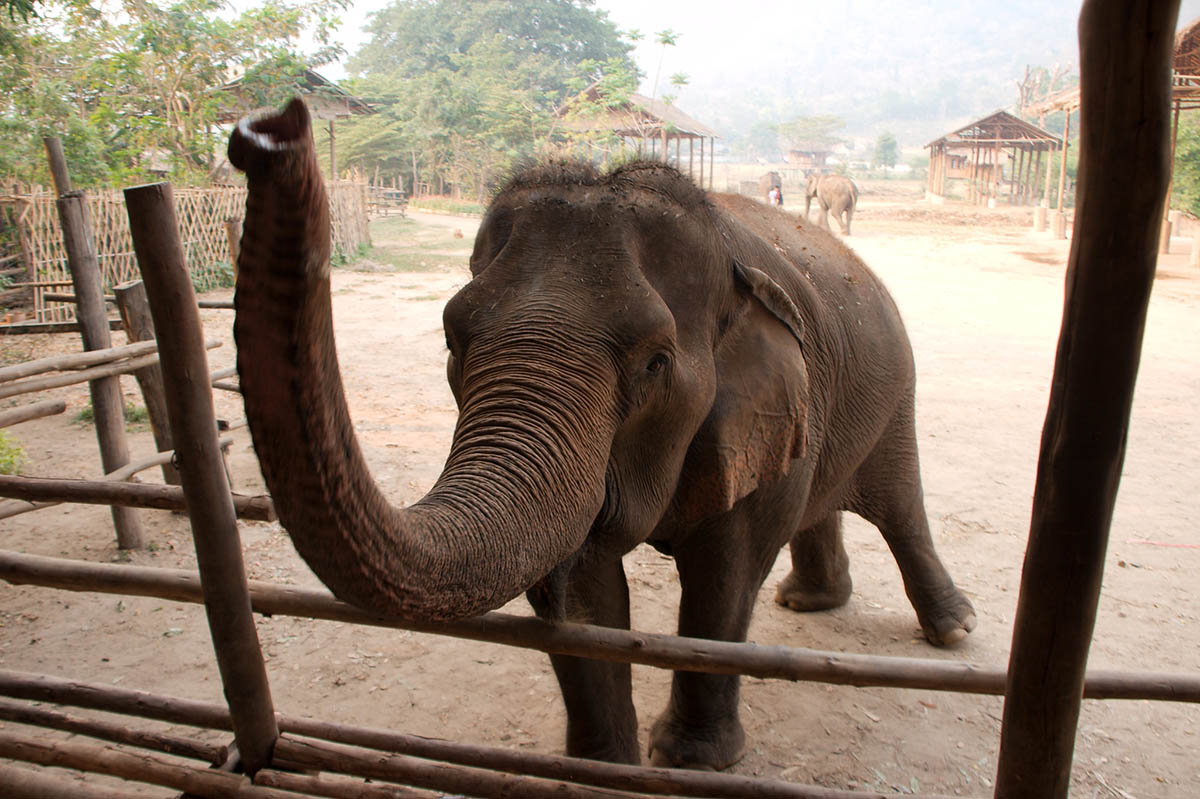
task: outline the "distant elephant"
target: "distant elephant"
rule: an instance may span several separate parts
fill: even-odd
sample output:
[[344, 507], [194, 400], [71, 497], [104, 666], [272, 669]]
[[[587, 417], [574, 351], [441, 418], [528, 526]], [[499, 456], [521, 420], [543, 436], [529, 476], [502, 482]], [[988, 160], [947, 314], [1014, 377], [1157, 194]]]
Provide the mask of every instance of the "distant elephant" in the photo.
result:
[[777, 171], [769, 171], [761, 176], [759, 180], [759, 193], [764, 201], [770, 203], [770, 193], [773, 188], [782, 191], [782, 179], [780, 175]]
[[[914, 363], [899, 313], [876, 276], [849, 250], [823, 231], [797, 231], [793, 217], [738, 195], [708, 195], [668, 165], [638, 161], [602, 174], [583, 162], [534, 167], [513, 177], [490, 204], [470, 256], [471, 281], [448, 302], [444, 312], [449, 382], [460, 412], [444, 471], [426, 497], [401, 510], [387, 503], [368, 473], [351, 424], [338, 368], [331, 317], [328, 210], [305, 107], [295, 100], [278, 116], [240, 123], [229, 144], [229, 161], [247, 174], [249, 189], [236, 297], [238, 361], [247, 419], [278, 515], [304, 559], [336, 596], [371, 612], [427, 622], [462, 618], [501, 606], [524, 591], [539, 617], [629, 628], [629, 597], [621, 556], [643, 542], [675, 557], [682, 588], [679, 635], [743, 642], [757, 593], [782, 546], [790, 541], [792, 570], [778, 587], [777, 602], [795, 610], [823, 610], [847, 603], [852, 585], [840, 525], [841, 510], [853, 511], [877, 525], [892, 550], [924, 633], [935, 644], [957, 643], [974, 628], [977, 616], [934, 552], [924, 509], [914, 427]], [[669, 705], [652, 729], [649, 746], [654, 764], [721, 769], [737, 761], [744, 747], [737, 676], [676, 671]], [[640, 761], [629, 665], [556, 655], [550, 657], [565, 699], [569, 755], [620, 762]]]
[[820, 210], [818, 224], [827, 230], [831, 229], [827, 218], [831, 210], [838, 223], [843, 235], [850, 235], [850, 228], [858, 197], [858, 190], [852, 179], [839, 175], [822, 175], [814, 172], [807, 177], [806, 185], [805, 219], [808, 219], [812, 200], [815, 196]]

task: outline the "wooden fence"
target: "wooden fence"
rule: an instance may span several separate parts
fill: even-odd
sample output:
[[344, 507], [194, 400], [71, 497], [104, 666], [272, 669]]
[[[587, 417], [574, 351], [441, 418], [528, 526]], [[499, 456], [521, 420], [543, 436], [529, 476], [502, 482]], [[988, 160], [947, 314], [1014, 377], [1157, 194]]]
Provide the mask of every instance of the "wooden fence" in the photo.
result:
[[[9, 206], [11, 218], [15, 221], [38, 322], [70, 321], [74, 319], [74, 304], [47, 300], [44, 295], [62, 291], [71, 285], [55, 198], [50, 192], [0, 196], [0, 207]], [[197, 289], [202, 291], [231, 283], [233, 272], [225, 221], [242, 218], [247, 190], [241, 187], [181, 188], [175, 191], [180, 232], [189, 269]], [[95, 238], [96, 249], [105, 289], [140, 277], [129, 231], [129, 221], [121, 191], [87, 191], [87, 202]], [[367, 186], [362, 183], [337, 181], [327, 187], [330, 198], [334, 253], [353, 258], [369, 242]]]

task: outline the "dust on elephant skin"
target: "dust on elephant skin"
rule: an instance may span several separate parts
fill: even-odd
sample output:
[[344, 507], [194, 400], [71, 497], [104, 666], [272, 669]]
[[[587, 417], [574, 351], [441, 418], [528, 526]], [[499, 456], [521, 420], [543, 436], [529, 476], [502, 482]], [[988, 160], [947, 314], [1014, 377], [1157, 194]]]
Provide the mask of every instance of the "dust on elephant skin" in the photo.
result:
[[[403, 509], [390, 506], [371, 478], [350, 421], [333, 343], [328, 260], [329, 216], [306, 108], [296, 100], [280, 114], [240, 124], [230, 143], [230, 161], [248, 174], [249, 197], [238, 280], [236, 333], [244, 405], [265, 480], [299, 553], [338, 597], [373, 611], [426, 621], [460, 618], [502, 605], [524, 591], [540, 617], [628, 628], [629, 596], [621, 556], [645, 542], [674, 557], [682, 589], [678, 628], [682, 636], [744, 641], [755, 597], [782, 546], [791, 543], [793, 569], [778, 588], [777, 601], [799, 611], [844, 604], [852, 589], [839, 514], [852, 511], [877, 526], [893, 552], [925, 636], [934, 644], [955, 643], [975, 627], [975, 613], [934, 552], [924, 510], [914, 431], [914, 365], [896, 307], [875, 275], [838, 240], [752, 198], [707, 194], [663, 163], [635, 162], [603, 174], [583, 163], [546, 164], [518, 174], [496, 195], [480, 227], [470, 261], [472, 278], [444, 308], [448, 380], [460, 413], [443, 472], [425, 497]], [[744, 745], [737, 676], [676, 672], [668, 707], [651, 730], [653, 763], [721, 769], [738, 760]], [[552, 661], [567, 710], [567, 750], [570, 755], [624, 762], [640, 760], [629, 665], [554, 655]]]

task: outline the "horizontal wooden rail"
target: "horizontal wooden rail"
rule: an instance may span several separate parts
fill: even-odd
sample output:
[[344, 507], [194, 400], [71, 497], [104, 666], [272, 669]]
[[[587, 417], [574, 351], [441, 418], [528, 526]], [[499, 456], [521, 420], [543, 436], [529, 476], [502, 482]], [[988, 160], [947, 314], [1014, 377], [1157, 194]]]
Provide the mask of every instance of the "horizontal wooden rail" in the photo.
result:
[[[1004, 694], [1006, 673], [1003, 667], [951, 661], [853, 654], [669, 636], [568, 623], [558, 623], [494, 612], [454, 623], [424, 624], [376, 616], [339, 601], [325, 591], [249, 581], [253, 609], [260, 614], [296, 616], [437, 634], [602, 660], [643, 664], [662, 668], [847, 685], [903, 688], [997, 695]], [[0, 551], [0, 577], [15, 584], [33, 584], [68, 590], [138, 595], [192, 603], [201, 602], [199, 576], [187, 571], [125, 565], [118, 566]], [[1083, 696], [1092, 699], [1143, 699], [1200, 703], [1200, 675], [1095, 670], [1088, 673]]]
[[79, 353], [72, 353], [27, 361], [0, 368], [0, 383], [48, 372], [81, 368], [109, 362], [116, 360], [149, 354], [157, 351], [157, 341], [146, 341], [133, 344]]
[[[86, 382], [99, 378], [130, 373], [147, 366], [158, 363], [159, 357], [156, 353], [114, 362], [103, 365], [63, 374], [15, 381], [0, 386], [0, 399]], [[205, 349], [211, 349], [220, 346], [220, 341], [208, 341]]]
[[65, 412], [66, 405], [64, 400], [44, 400], [38, 402], [0, 412], [0, 428], [11, 426], [23, 422], [58, 414]]
[[[104, 481], [120, 481], [127, 480], [135, 474], [171, 461], [175, 454], [173, 450], [168, 452], [161, 452], [147, 458], [132, 462], [100, 478]], [[43, 508], [61, 504], [59, 501], [35, 502], [27, 502], [19, 500], [13, 500], [6, 502], [0, 502], [0, 520]], [[232, 444], [233, 438], [229, 436], [224, 436], [219, 441], [220, 449], [225, 450]]]
[[[76, 780], [54, 776], [42, 769], [35, 770], [0, 764], [0, 785], [5, 786], [7, 799], [80, 799], [80, 785]], [[97, 785], [87, 785], [87, 799], [129, 799], [129, 791], [104, 787]]]
[[296, 799], [296, 794], [271, 788], [252, 785], [247, 777], [205, 768], [183, 765], [143, 753], [135, 754], [118, 749], [65, 740], [59, 741], [36, 740], [18, 735], [8, 730], [0, 730], [0, 757], [48, 766], [81, 770], [165, 787], [195, 796], [216, 799]]
[[[559, 780], [615, 790], [690, 797], [724, 797], [728, 799], [878, 799], [881, 794], [834, 790], [728, 774], [634, 766], [467, 744], [310, 719], [276, 713], [280, 731], [303, 737], [458, 765]], [[71, 681], [56, 677], [0, 670], [0, 695], [135, 716], [164, 722], [229, 731], [232, 727], [227, 707], [219, 704], [165, 696], [103, 684]]]
[[164, 753], [203, 761], [214, 766], [223, 763], [228, 757], [228, 746], [200, 742], [174, 735], [131, 729], [126, 725], [102, 720], [81, 718], [0, 698], [0, 719], [7, 721], [68, 732], [114, 743], [134, 746]]
[[[7, 324], [0, 324], [0, 336], [8, 335], [41, 334], [80, 333], [80, 327], [77, 322], [19, 322]], [[122, 330], [122, 324], [120, 319], [108, 319], [109, 330]]]
[[[0, 474], [0, 496], [32, 502], [44, 501], [110, 505], [179, 511], [188, 510], [181, 486], [140, 484], [111, 480], [96, 481], [26, 477]], [[277, 517], [270, 497], [265, 495], [253, 496], [233, 494], [234, 507], [238, 518], [257, 521], [274, 521]]]

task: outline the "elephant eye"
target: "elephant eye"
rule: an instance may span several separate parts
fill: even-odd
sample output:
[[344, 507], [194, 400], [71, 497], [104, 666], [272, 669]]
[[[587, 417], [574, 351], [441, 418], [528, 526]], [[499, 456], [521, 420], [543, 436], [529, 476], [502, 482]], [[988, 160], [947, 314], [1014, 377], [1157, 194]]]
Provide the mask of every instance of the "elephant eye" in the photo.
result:
[[670, 361], [667, 355], [660, 353], [653, 356], [646, 366], [646, 373], [654, 375], [661, 373]]

